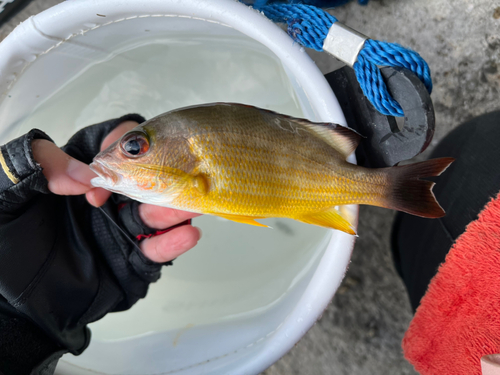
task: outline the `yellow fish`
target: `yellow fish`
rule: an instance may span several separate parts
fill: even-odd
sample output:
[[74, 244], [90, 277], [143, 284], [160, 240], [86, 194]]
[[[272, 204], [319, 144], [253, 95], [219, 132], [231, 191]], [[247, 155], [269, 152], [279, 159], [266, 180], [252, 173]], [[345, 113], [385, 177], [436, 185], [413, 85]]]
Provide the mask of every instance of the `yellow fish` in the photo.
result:
[[241, 104], [216, 103], [174, 110], [146, 121], [96, 156], [90, 168], [100, 176], [92, 180], [92, 184], [146, 203], [199, 213], [215, 215], [238, 222], [261, 226], [255, 219], [277, 217], [294, 219], [303, 222], [355, 234], [353, 224], [343, 210], [337, 210], [336, 206], [352, 204], [366, 204], [394, 209], [425, 217], [434, 218], [443, 216], [444, 212], [432, 193], [433, 182], [419, 179], [439, 175], [453, 162], [453, 158], [442, 158], [404, 166], [378, 169], [368, 169], [347, 162], [346, 158], [354, 151], [361, 137], [349, 128], [329, 123], [316, 123]]

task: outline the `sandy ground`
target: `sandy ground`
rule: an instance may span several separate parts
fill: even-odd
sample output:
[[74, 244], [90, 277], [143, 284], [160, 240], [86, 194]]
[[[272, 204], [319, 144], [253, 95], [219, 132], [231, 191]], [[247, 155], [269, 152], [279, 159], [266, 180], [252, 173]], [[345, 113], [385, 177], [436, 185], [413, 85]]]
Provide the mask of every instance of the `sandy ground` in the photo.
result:
[[[360, 6], [355, 2], [331, 11], [340, 21], [374, 39], [396, 42], [419, 52], [431, 66], [434, 88], [432, 96], [436, 114], [436, 133], [429, 151], [452, 129], [470, 118], [499, 108], [500, 70], [500, 2], [491, 0], [390, 0], [376, 1], [372, 0], [367, 7]], [[391, 211], [370, 207], [360, 207], [359, 234], [347, 275], [333, 300], [319, 321], [288, 354], [266, 371], [264, 375], [366, 375], [415, 374], [413, 367], [404, 360], [400, 343], [412, 316], [404, 286], [394, 270], [391, 257], [389, 239], [393, 215]], [[59, 0], [36, 0], [0, 29], [0, 41], [20, 22], [60, 1]], [[324, 74], [337, 65], [333, 59], [321, 53], [310, 52]], [[420, 158], [429, 154], [427, 150]]]

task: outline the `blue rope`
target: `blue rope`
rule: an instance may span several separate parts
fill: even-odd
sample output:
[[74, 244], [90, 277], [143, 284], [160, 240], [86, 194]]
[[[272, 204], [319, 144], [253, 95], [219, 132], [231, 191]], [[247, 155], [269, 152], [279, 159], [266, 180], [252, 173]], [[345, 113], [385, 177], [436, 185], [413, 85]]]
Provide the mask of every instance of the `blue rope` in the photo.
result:
[[381, 113], [385, 115], [397, 116], [399, 117], [404, 116], [401, 106], [391, 97], [378, 67], [360, 54], [356, 62], [353, 67], [362, 91], [376, 109]]
[[396, 66], [408, 69], [417, 75], [419, 79], [423, 82], [429, 93], [432, 93], [432, 82], [430, 68], [422, 57], [416, 52], [401, 46], [395, 43], [388, 43], [370, 39], [366, 41], [364, 47], [360, 53], [366, 58], [370, 60], [374, 63], [381, 66]]
[[429, 68], [427, 64], [419, 54], [394, 43], [382, 42], [370, 39], [366, 41], [353, 67], [355, 71], [358, 81], [365, 95], [379, 112], [385, 115], [395, 116], [400, 117], [405, 116], [401, 107], [390, 95], [379, 69], [376, 65], [387, 66], [396, 66], [408, 69], [415, 73], [424, 84], [430, 94], [432, 91], [432, 82]]
[[[303, 4], [315, 6], [321, 8], [332, 8], [340, 6], [346, 4], [351, 0], [289, 0], [285, 3], [292, 4]], [[247, 0], [243, 2], [256, 8], [256, 9], [268, 4], [284, 2], [283, 0]], [[370, 0], [358, 0], [359, 5], [367, 5]]]
[[286, 22], [288, 25], [288, 34], [297, 42], [306, 47], [314, 49], [318, 51], [322, 51], [323, 42], [327, 35], [332, 24], [338, 20], [335, 17], [324, 11], [313, 6], [298, 4], [271, 4], [260, 8], [268, 18], [275, 22]]
[[[369, 39], [365, 43], [353, 67], [363, 92], [378, 111], [384, 115], [399, 116], [404, 116], [402, 108], [391, 96], [388, 91], [378, 66], [402, 67], [410, 70], [418, 76], [431, 94], [432, 88], [432, 81], [429, 67], [423, 58], [416, 52], [394, 43], [383, 42]], [[324, 11], [311, 5], [297, 4], [275, 4], [265, 5], [269, 0], [255, 0], [253, 6], [263, 12], [267, 17], [276, 22], [286, 22], [288, 26], [288, 34], [296, 41], [306, 47], [319, 51], [323, 51], [323, 43], [332, 24], [338, 21], [335, 17]]]

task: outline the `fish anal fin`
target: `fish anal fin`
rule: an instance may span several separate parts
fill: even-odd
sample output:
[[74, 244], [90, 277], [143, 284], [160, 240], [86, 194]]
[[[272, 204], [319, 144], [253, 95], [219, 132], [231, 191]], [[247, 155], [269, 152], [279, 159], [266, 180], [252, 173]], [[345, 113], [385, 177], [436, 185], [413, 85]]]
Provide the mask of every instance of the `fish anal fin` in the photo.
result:
[[349, 223], [353, 226], [353, 223], [357, 222], [356, 215], [353, 211], [351, 206], [347, 205], [342, 205], [337, 207], [340, 215]]
[[216, 213], [218, 214], [213, 214], [215, 215], [223, 218], [229, 220], [250, 225], [269, 228], [269, 226], [260, 223], [254, 220], [257, 219], [262, 219], [265, 217], [253, 217], [240, 215], [224, 214]]
[[310, 213], [296, 218], [296, 220], [306, 223], [328, 228], [339, 230], [347, 233], [352, 235], [356, 235], [356, 231], [354, 230], [353, 226], [343, 214], [342, 212], [334, 208], [330, 208], [330, 209], [314, 213]]

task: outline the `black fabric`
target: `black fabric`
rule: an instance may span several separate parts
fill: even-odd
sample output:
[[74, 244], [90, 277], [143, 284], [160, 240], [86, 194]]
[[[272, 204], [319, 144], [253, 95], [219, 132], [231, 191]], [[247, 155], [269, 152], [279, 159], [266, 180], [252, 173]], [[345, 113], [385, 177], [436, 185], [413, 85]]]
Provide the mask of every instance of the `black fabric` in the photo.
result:
[[[21, 137], [17, 138], [0, 148], [5, 166], [2, 166], [2, 172], [0, 175], [0, 185], [2, 194], [0, 194], [0, 209], [11, 209], [29, 200], [33, 196], [39, 193], [48, 193], [47, 182], [42, 172], [42, 168], [33, 160], [31, 145], [32, 140], [37, 139], [45, 139], [52, 141], [46, 134], [36, 129], [34, 129]], [[16, 186], [8, 176], [9, 171], [14, 178], [19, 180]]]
[[147, 227], [140, 218], [138, 208], [140, 204], [137, 200], [124, 205], [120, 210], [119, 213], [120, 220], [125, 223], [128, 230], [132, 237], [136, 237], [141, 234], [150, 235], [148, 234], [153, 234], [158, 230]]
[[[104, 215], [100, 210], [89, 205], [84, 196], [57, 196], [48, 192], [46, 180], [39, 165], [32, 158], [30, 137], [34, 134], [41, 137], [42, 132], [34, 131], [4, 146], [8, 158], [20, 179], [18, 183], [0, 192], [0, 349], [0, 370], [6, 373], [25, 374], [28, 367], [38, 364], [35, 373], [51, 373], [60, 354], [68, 351], [78, 356], [89, 344], [90, 334], [86, 324], [99, 319], [109, 312], [128, 309], [139, 299], [146, 295], [149, 283], [159, 278], [161, 265], [148, 261], [130, 241], [133, 237], [128, 239]], [[83, 129], [73, 136], [63, 150], [80, 161], [90, 163], [99, 150], [104, 137], [119, 124], [126, 120], [145, 121], [140, 115], [128, 115], [118, 119], [112, 120]], [[105, 211], [128, 232], [134, 232], [137, 228], [127, 228], [127, 222], [120, 221], [118, 206], [125, 199], [114, 194], [104, 206]], [[21, 341], [15, 332], [26, 332], [26, 337], [33, 336], [33, 340]], [[151, 231], [139, 222], [140, 227]]]
[[25, 135], [17, 138], [5, 145], [1, 147], [4, 159], [11, 172], [20, 180], [21, 180], [31, 175], [34, 170], [42, 170], [33, 159], [33, 155], [31, 147], [31, 142], [35, 139], [45, 139], [51, 141], [53, 140], [43, 132], [37, 129], [33, 129]]
[[444, 157], [453, 157], [457, 160], [438, 178], [434, 191], [437, 199], [446, 212], [446, 216], [440, 219], [425, 219], [398, 212], [394, 223], [392, 235], [392, 250], [396, 267], [406, 286], [413, 310], [415, 310], [426, 291], [430, 281], [455, 241], [465, 230], [466, 226], [475, 219], [487, 203], [500, 192], [500, 110], [474, 119], [458, 127], [442, 140], [432, 154], [431, 158]]
[[[153, 235], [159, 232], [157, 229], [150, 228], [144, 224], [140, 218], [139, 211], [139, 207], [140, 203], [136, 201], [130, 201], [123, 206], [119, 211], [119, 218], [131, 236], [135, 238], [142, 234], [143, 235]], [[152, 282], [157, 280], [159, 278], [161, 266], [168, 266], [173, 264], [173, 260], [159, 264], [153, 262], [148, 259], [140, 252], [133, 252], [130, 257], [129, 260], [139, 274], [142, 274], [145, 279]], [[189, 224], [190, 220], [188, 220], [173, 227]]]
[[[14, 182], [9, 177], [7, 173], [10, 172], [7, 165], [3, 166], [4, 165], [0, 166], [0, 191], [2, 191], [9, 188], [14, 185]], [[0, 158], [5, 158], [3, 154], [3, 152], [0, 147]]]
[[62, 348], [57, 345], [54, 341], [49, 339], [38, 327], [29, 320], [23, 317], [11, 306], [7, 302], [4, 298], [0, 296], [0, 330], [1, 334], [0, 343], [0, 373], [7, 375], [29, 374], [33, 368], [38, 368], [40, 359], [50, 358], [55, 353], [61, 352]]

